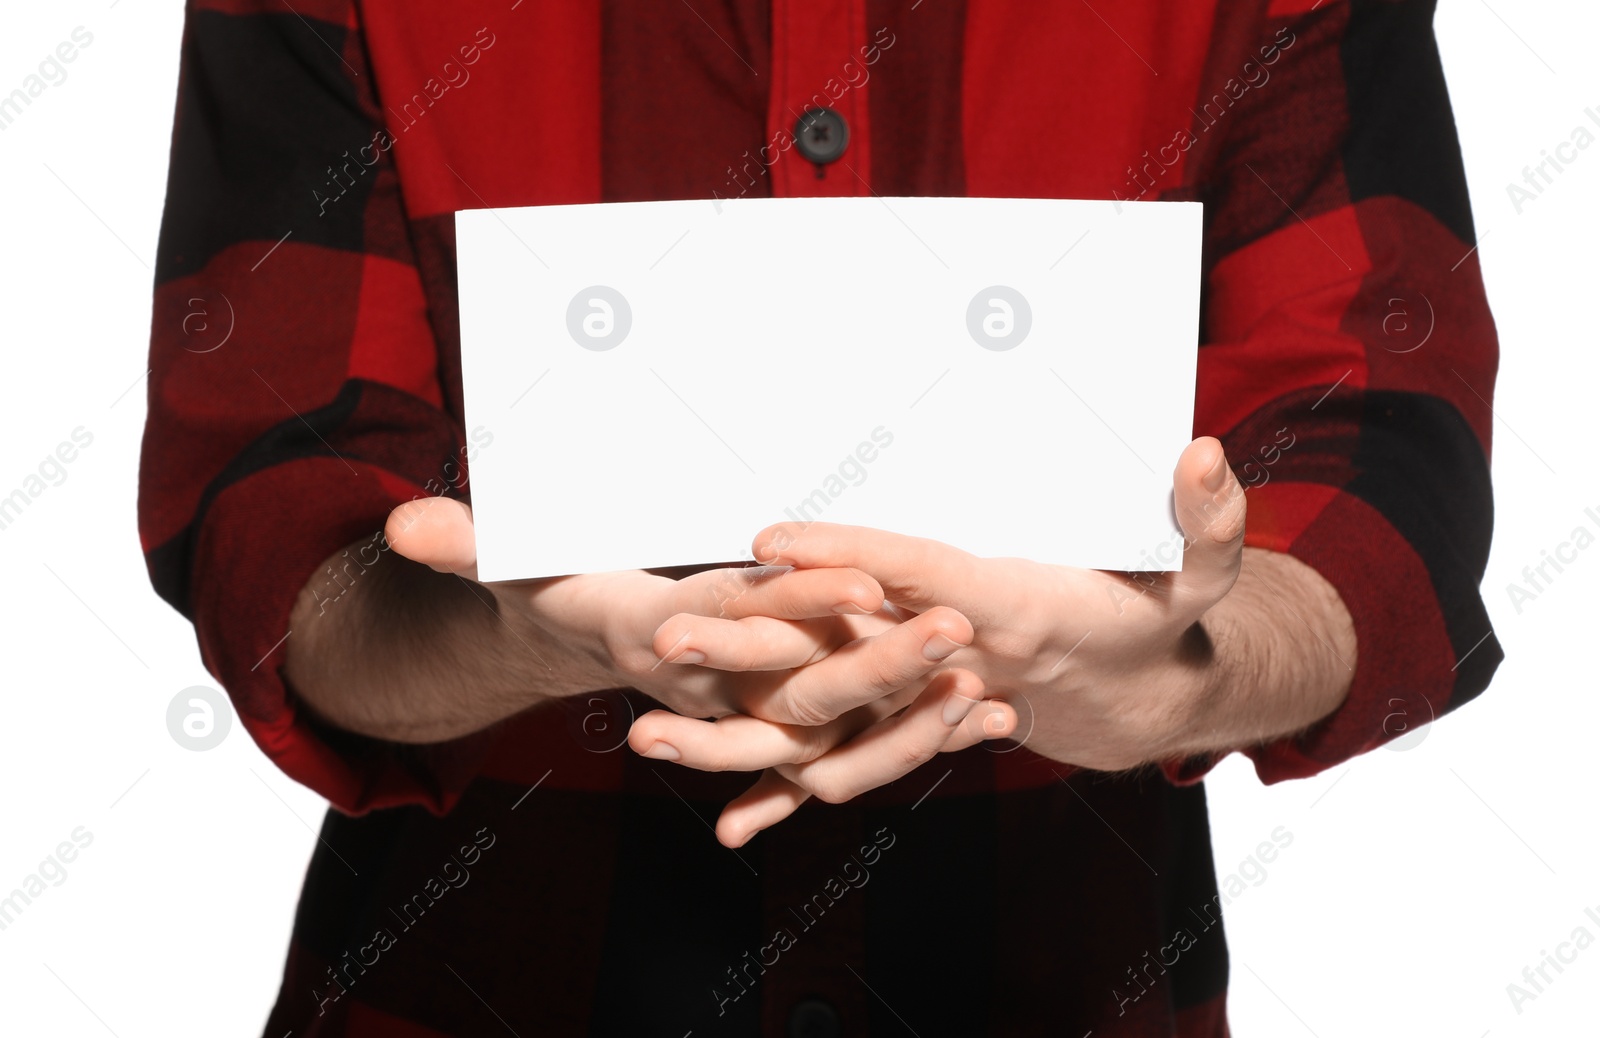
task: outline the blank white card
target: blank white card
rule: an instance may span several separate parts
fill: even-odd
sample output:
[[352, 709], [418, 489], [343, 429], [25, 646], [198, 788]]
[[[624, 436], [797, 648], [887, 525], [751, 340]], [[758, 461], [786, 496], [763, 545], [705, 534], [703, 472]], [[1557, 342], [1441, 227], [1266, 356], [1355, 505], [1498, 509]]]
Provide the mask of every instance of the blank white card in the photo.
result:
[[1170, 490], [1173, 466], [1191, 437], [1197, 348], [1202, 213], [1200, 204], [1029, 199], [860, 197], [621, 203], [462, 211], [456, 217], [466, 424], [484, 429], [470, 472], [481, 580], [747, 560], [752, 537], [766, 525], [787, 519], [864, 525], [943, 541], [974, 553], [1104, 569], [1178, 569], [1182, 561]]

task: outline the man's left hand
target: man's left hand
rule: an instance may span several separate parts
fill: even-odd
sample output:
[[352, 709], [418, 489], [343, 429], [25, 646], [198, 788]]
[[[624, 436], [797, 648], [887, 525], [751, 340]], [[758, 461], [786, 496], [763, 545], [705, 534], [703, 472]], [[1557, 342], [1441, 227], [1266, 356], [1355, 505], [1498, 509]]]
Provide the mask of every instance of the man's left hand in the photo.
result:
[[[1355, 646], [1349, 617], [1337, 595], [1316, 572], [1282, 553], [1249, 550], [1260, 564], [1244, 568], [1251, 580], [1240, 581], [1246, 508], [1244, 491], [1213, 437], [1191, 442], [1174, 469], [1174, 505], [1183, 536], [1182, 572], [1123, 573], [1086, 570], [1010, 558], [984, 559], [938, 542], [871, 529], [822, 523], [774, 525], [756, 536], [753, 553], [760, 562], [798, 567], [855, 567], [877, 578], [891, 604], [916, 613], [943, 604], [971, 620], [974, 639], [946, 662], [979, 678], [984, 697], [1009, 703], [1016, 711], [1016, 738], [1037, 754], [1080, 767], [1111, 771], [1288, 734], [1324, 716], [1343, 699]], [[796, 809], [806, 796], [781, 774], [770, 772], [724, 811], [718, 837], [734, 846]], [[1270, 646], [1281, 653], [1285, 641], [1306, 658], [1279, 665], [1252, 665]], [[711, 735], [697, 740], [706, 760], [687, 755], [680, 763], [694, 768], [726, 755]], [[1269, 703], [1279, 671], [1308, 690]], [[829, 768], [853, 747], [847, 742], [806, 765]], [[970, 745], [993, 733], [958, 730], [950, 746]], [[1299, 638], [1289, 624], [1305, 625], [1332, 653]], [[1240, 688], [1242, 675], [1256, 675], [1262, 688]], [[726, 738], [749, 738], [729, 725]], [[682, 717], [670, 723], [704, 724]], [[906, 763], [892, 779], [921, 761]]]

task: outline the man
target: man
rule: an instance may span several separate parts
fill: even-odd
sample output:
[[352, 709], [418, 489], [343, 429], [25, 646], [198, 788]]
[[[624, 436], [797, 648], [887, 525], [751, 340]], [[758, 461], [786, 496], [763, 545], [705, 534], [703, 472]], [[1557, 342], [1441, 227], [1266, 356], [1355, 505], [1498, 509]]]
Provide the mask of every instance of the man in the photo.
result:
[[[1106, 6], [934, 0], [388, 4], [191, 0], [157, 284], [140, 522], [155, 587], [195, 622], [203, 655], [266, 754], [333, 802], [308, 877], [269, 1035], [624, 1034], [1225, 1035], [1226, 949], [1200, 778], [1230, 750], [1246, 752], [1266, 782], [1312, 775], [1455, 707], [1483, 690], [1502, 656], [1478, 594], [1492, 524], [1487, 462], [1496, 349], [1428, 3], [1308, 0]], [[454, 210], [549, 203], [863, 193], [1203, 200], [1207, 234], [1195, 433], [1173, 476], [1187, 546], [1184, 573], [1155, 579], [972, 558], [947, 546], [828, 524], [752, 531], [760, 571], [595, 574], [529, 584], [482, 586], [474, 577], [466, 465], [493, 437], [462, 422], [452, 224]], [[236, 318], [226, 343], [198, 342], [184, 316], [225, 303]], [[822, 270], [781, 320], [810, 320], [829, 303]], [[582, 507], [582, 487], [550, 488], [552, 507]]]

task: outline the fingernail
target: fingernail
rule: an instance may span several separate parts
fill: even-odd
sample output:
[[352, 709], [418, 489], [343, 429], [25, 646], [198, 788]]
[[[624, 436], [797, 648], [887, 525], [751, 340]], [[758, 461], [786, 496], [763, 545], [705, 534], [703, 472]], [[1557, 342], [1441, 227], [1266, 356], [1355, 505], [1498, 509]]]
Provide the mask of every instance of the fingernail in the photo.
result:
[[663, 741], [657, 741], [642, 754], [646, 757], [660, 760], [675, 761], [681, 758], [680, 752], [672, 745]]
[[923, 648], [923, 654], [926, 659], [932, 661], [943, 660], [961, 648], [962, 646], [941, 633], [935, 633], [925, 644]]
[[954, 727], [967, 717], [979, 701], [958, 695], [952, 695], [946, 702], [943, 709], [942, 720], [947, 727]]
[[706, 660], [706, 656], [702, 651], [690, 648], [667, 661], [672, 663], [679, 664], [692, 665], [702, 663]]
[[1221, 489], [1224, 483], [1227, 470], [1228, 469], [1225, 452], [1219, 452], [1218, 458], [1212, 467], [1203, 477], [1203, 483], [1207, 490], [1214, 493]]

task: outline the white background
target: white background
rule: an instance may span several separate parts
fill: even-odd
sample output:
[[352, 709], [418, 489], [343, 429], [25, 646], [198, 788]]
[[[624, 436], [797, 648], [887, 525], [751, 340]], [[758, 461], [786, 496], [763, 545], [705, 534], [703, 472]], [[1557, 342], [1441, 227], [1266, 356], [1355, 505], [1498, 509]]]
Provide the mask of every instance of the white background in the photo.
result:
[[[275, 994], [295, 900], [322, 809], [321, 799], [281, 778], [237, 728], [217, 750], [195, 754], [168, 737], [165, 709], [180, 688], [207, 683], [188, 625], [153, 595], [141, 561], [134, 511], [151, 281], [175, 86], [180, 16], [176, 1], [7, 3], [0, 40], [0, 93], [8, 93], [79, 24], [95, 35], [68, 72], [0, 135], [0, 192], [6, 244], [0, 266], [7, 343], [0, 493], [10, 493], [78, 425], [95, 441], [0, 539], [4, 663], [0, 893], [10, 890], [79, 825], [94, 837], [55, 885], [0, 934], [0, 1032], [22, 1035], [255, 1035]], [[1584, 906], [1600, 907], [1600, 856], [1592, 778], [1600, 734], [1595, 655], [1600, 550], [1589, 550], [1519, 615], [1505, 589], [1600, 506], [1596, 466], [1595, 221], [1600, 204], [1600, 147], [1588, 150], [1519, 215], [1505, 190], [1600, 105], [1600, 76], [1592, 57], [1600, 16], [1593, 4], [1448, 3], [1437, 19], [1480, 230], [1482, 260], [1504, 352], [1495, 408], [1496, 537], [1484, 589], [1507, 659], [1485, 697], [1431, 729], [1409, 752], [1379, 751], [1313, 779], [1264, 789], [1238, 757], [1210, 780], [1219, 875], [1229, 875], [1280, 824], [1295, 840], [1226, 911], [1234, 962], [1231, 1014], [1238, 1035], [1592, 1035], [1600, 1008], [1600, 944], [1589, 948], [1518, 1014], [1506, 987], [1581, 924], [1600, 937]]]

